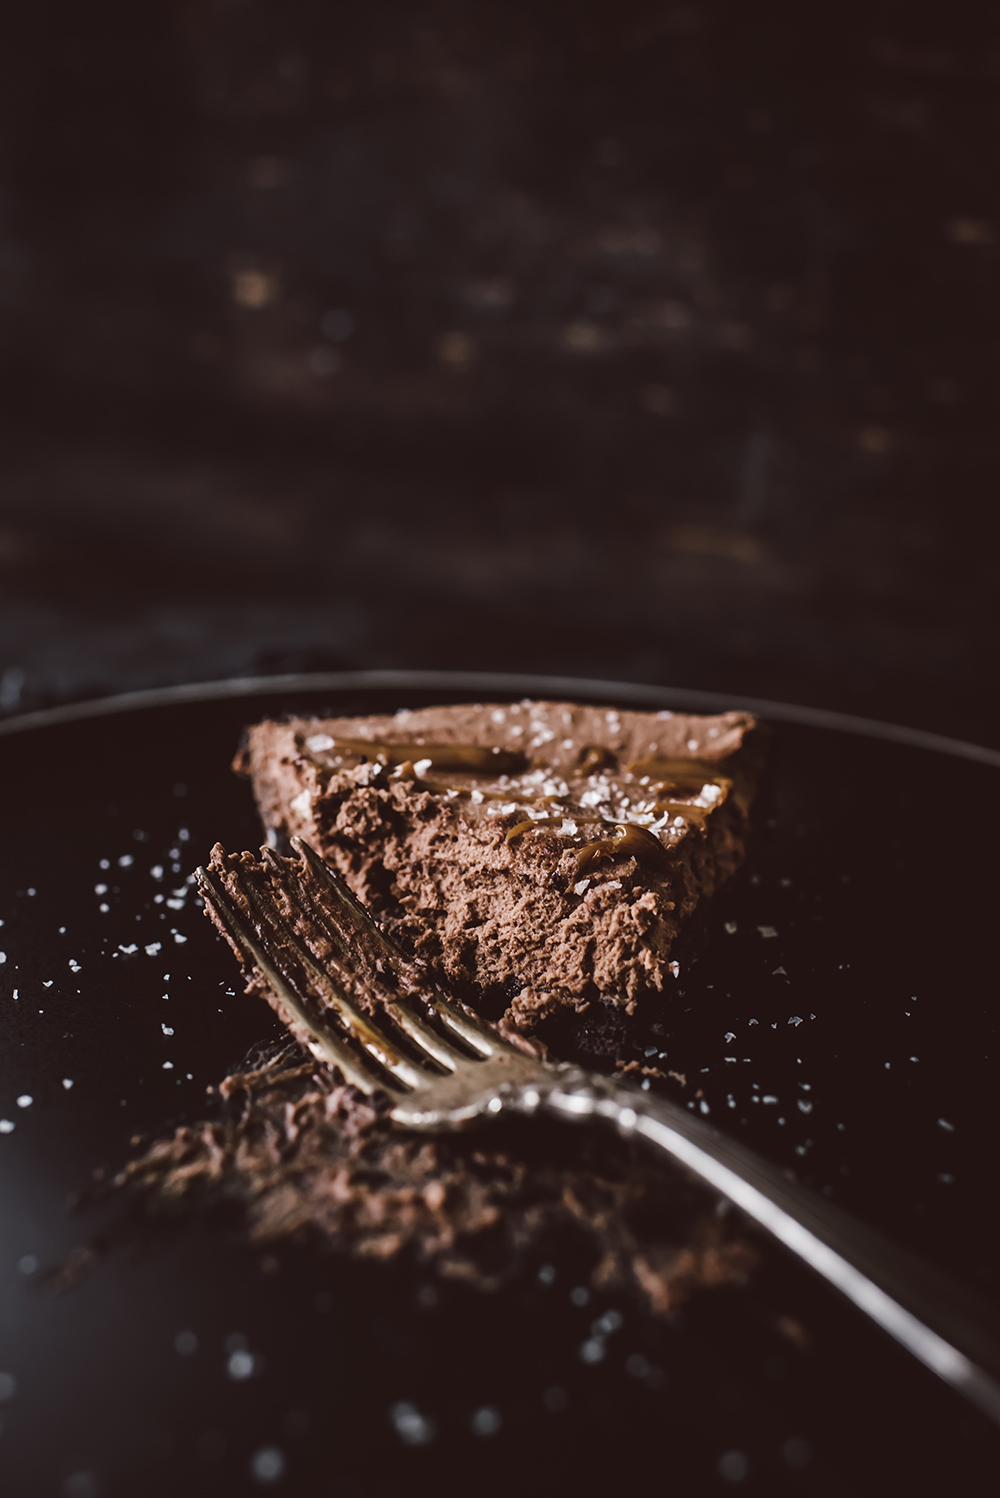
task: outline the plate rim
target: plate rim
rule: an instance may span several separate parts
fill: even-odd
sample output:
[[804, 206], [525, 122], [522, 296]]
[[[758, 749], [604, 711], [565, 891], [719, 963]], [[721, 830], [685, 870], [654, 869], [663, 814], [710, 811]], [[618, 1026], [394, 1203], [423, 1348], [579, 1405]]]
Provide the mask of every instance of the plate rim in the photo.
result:
[[645, 707], [702, 712], [748, 711], [767, 721], [788, 723], [866, 737], [947, 755], [1000, 768], [1000, 750], [924, 730], [830, 710], [731, 693], [595, 678], [542, 674], [408, 668], [379, 668], [337, 671], [289, 673], [235, 677], [140, 689], [0, 718], [0, 738], [130, 712], [173, 705], [232, 700], [298, 692], [370, 690], [466, 691], [484, 695], [494, 691], [572, 700], [581, 697]]

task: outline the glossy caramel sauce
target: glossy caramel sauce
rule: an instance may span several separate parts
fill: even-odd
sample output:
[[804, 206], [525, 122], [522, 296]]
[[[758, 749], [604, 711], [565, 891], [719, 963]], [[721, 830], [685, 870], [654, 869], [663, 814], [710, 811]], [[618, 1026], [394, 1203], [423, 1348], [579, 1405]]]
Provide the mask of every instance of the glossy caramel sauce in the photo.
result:
[[[603, 863], [633, 858], [646, 867], [663, 868], [669, 857], [669, 846], [645, 826], [577, 805], [577, 795], [544, 793], [539, 789], [517, 789], [512, 785], [476, 786], [478, 777], [502, 780], [528, 772], [530, 762], [522, 752], [478, 745], [393, 744], [342, 736], [309, 757], [327, 772], [340, 767], [329, 763], [329, 757], [374, 761], [395, 771], [392, 778], [404, 780], [415, 789], [435, 795], [506, 804], [505, 811], [521, 806], [539, 809], [559, 803], [559, 815], [531, 815], [519, 821], [505, 833], [505, 843], [511, 845], [536, 828], [561, 827], [564, 821], [616, 828], [614, 834], [576, 843], [576, 878]], [[717, 773], [717, 766], [695, 759], [652, 756], [628, 763], [618, 790], [633, 794], [620, 797], [624, 810], [638, 802], [645, 814], [682, 818], [686, 827], [704, 830], [709, 814], [724, 803], [733, 781]], [[617, 758], [610, 749], [587, 746], [581, 752], [577, 767], [567, 773], [574, 782], [617, 773]], [[676, 798], [697, 796], [709, 784], [719, 792], [713, 805], [707, 806]], [[436, 777], [458, 774], [465, 784]], [[421, 763], [422, 775], [416, 774], [415, 761]], [[531, 766], [537, 773], [541, 770], [536, 760]]]
[[701, 807], [685, 802], [680, 802], [672, 800], [657, 800], [653, 806], [654, 812], [661, 815], [668, 813], [682, 816], [700, 827], [704, 826], [708, 815], [721, 801], [715, 803], [714, 807]]
[[505, 841], [508, 843], [535, 828], [546, 826], [561, 825], [565, 817], [561, 816], [555, 817], [528, 818], [518, 823], [506, 833]]
[[584, 845], [577, 853], [576, 877], [580, 877], [602, 860], [616, 861], [634, 857], [638, 863], [655, 868], [663, 868], [667, 861], [667, 852], [660, 840], [647, 829], [635, 824], [618, 824], [615, 835], [609, 838], [598, 839]]
[[576, 773], [581, 777], [588, 777], [599, 770], [617, 770], [617, 759], [613, 752], [609, 749], [601, 747], [587, 746], [581, 753], [579, 764]]
[[321, 754], [326, 755], [348, 756], [373, 760], [391, 767], [408, 762], [429, 760], [434, 770], [463, 773], [512, 774], [523, 772], [529, 765], [523, 752], [476, 745], [450, 744], [446, 745], [403, 743], [392, 744], [338, 736]]

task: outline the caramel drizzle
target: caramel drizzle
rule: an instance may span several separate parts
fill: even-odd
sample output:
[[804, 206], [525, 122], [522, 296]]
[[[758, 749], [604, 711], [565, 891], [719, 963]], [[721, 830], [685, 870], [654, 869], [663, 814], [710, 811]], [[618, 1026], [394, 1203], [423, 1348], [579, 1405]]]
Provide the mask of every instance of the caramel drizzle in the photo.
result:
[[[483, 790], [469, 785], [449, 784], [439, 781], [433, 781], [417, 776], [412, 760], [406, 760], [399, 767], [393, 779], [407, 781], [417, 790], [432, 793], [453, 792], [460, 796], [471, 797], [474, 789], [485, 800], [532, 806], [544, 806], [567, 799], [555, 794], [536, 795], [520, 793], [504, 788]], [[562, 820], [557, 818], [549, 820]]]
[[576, 874], [578, 878], [603, 859], [614, 861], [634, 857], [638, 863], [663, 868], [668, 862], [667, 850], [657, 837], [647, 829], [636, 824], [618, 824], [614, 837], [598, 839], [584, 845], [577, 853]]
[[[652, 807], [655, 813], [662, 814], [667, 813], [681, 816], [688, 820], [694, 825], [700, 828], [704, 827], [708, 815], [715, 807], [701, 807], [685, 802], [670, 800], [657, 800]], [[714, 804], [720, 805], [721, 801]]]
[[335, 739], [329, 749], [320, 752], [325, 755], [338, 753], [371, 759], [390, 767], [427, 759], [437, 771], [503, 774], [520, 773], [528, 768], [528, 760], [522, 752], [476, 745], [456, 744], [424, 744], [406, 743], [392, 744], [353, 738], [341, 737]]
[[[575, 877], [579, 878], [597, 863], [603, 860], [615, 861], [634, 857], [639, 863], [654, 867], [664, 867], [668, 860], [667, 850], [657, 837], [647, 829], [636, 824], [617, 823], [614, 836], [597, 839], [583, 845], [577, 852]], [[522, 821], [508, 832], [505, 839], [507, 843], [533, 829], [562, 823], [563, 817], [546, 817]]]
[[600, 747], [588, 746], [581, 753], [580, 760], [575, 773], [581, 777], [588, 777], [593, 773], [602, 769], [615, 769], [617, 765], [616, 757], [610, 749]]
[[561, 825], [565, 818], [561, 816], [547, 816], [536, 818], [529, 818], [520, 822], [507, 832], [504, 842], [509, 843], [514, 839], [537, 827]]
[[[323, 754], [339, 752], [360, 758], [371, 758], [387, 767], [397, 767], [397, 778], [409, 780], [416, 789], [439, 794], [450, 791], [462, 796], [471, 796], [473, 787], [430, 781], [416, 774], [413, 757], [431, 761], [431, 768], [439, 772], [517, 774], [529, 767], [524, 753], [475, 745], [393, 744], [341, 736]], [[725, 802], [733, 781], [711, 773], [713, 767], [699, 760], [653, 757], [632, 761], [625, 770], [633, 778], [648, 777], [652, 792], [697, 795], [706, 783], [718, 786], [722, 795], [708, 808], [669, 798], [654, 801], [654, 812], [676, 814], [702, 829], [709, 814]], [[662, 867], [667, 860], [667, 849], [651, 831], [635, 823], [616, 823], [614, 836], [595, 839], [577, 849], [577, 878], [603, 860], [615, 861], [633, 857], [642, 865]], [[541, 807], [567, 798], [556, 795], [530, 795], [506, 787], [479, 792], [483, 799]], [[585, 778], [601, 769], [614, 768], [615, 760], [610, 750], [592, 747], [585, 749], [575, 775]], [[517, 823], [504, 837], [507, 845], [535, 828], [561, 826], [566, 814], [528, 818]]]
[[[698, 761], [652, 757], [632, 762], [625, 771], [632, 777], [646, 776], [653, 782], [649, 788], [655, 794], [668, 796], [653, 802], [654, 813], [678, 815], [702, 830], [709, 814], [724, 803], [732, 787], [732, 779], [710, 773], [713, 767]], [[591, 840], [578, 849], [576, 876], [580, 876], [603, 860], [615, 861], [633, 856], [638, 863], [661, 868], [667, 860], [667, 851], [660, 839], [646, 828], [634, 823], [617, 823], [615, 836]], [[716, 785], [722, 794], [708, 808], [673, 799], [668, 793], [697, 795], [706, 784]], [[563, 821], [558, 817], [529, 818], [516, 824], [505, 836], [508, 844], [535, 827], [551, 826]], [[606, 751], [588, 751], [580, 767], [581, 773], [590, 767], [592, 754], [595, 769], [603, 761], [599, 758]]]

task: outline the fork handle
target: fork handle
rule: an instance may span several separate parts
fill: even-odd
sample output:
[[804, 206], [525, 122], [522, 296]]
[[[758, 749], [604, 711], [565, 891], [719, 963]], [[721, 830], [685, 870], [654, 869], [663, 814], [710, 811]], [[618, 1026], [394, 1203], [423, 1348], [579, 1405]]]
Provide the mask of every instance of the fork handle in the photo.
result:
[[639, 1136], [707, 1182], [827, 1280], [916, 1357], [1000, 1424], [1000, 1320], [995, 1309], [938, 1271], [807, 1188], [745, 1146], [665, 1098], [640, 1092], [616, 1080], [575, 1072], [541, 1096], [542, 1108], [566, 1120], [607, 1119], [626, 1137]]

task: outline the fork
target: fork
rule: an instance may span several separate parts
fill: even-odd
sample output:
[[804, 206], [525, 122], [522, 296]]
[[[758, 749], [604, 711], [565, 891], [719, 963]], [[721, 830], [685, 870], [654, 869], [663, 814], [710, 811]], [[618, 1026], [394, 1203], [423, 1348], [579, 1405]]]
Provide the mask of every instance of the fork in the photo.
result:
[[249, 971], [256, 970], [277, 999], [283, 1022], [319, 1061], [332, 1066], [365, 1095], [387, 1097], [392, 1121], [405, 1129], [435, 1132], [455, 1131], [505, 1114], [550, 1115], [571, 1122], [607, 1121], [626, 1137], [639, 1137], [694, 1173], [817, 1272], [937, 1375], [1000, 1424], [1000, 1323], [993, 1307], [700, 1118], [661, 1096], [637, 1090], [620, 1079], [588, 1073], [574, 1065], [540, 1059], [528, 1044], [522, 1049], [441, 988], [423, 966], [407, 958], [343, 881], [302, 838], [291, 838], [298, 863], [262, 848], [260, 863], [247, 854], [232, 860], [219, 845], [212, 854], [223, 873], [201, 867], [196, 876], [208, 910]]

